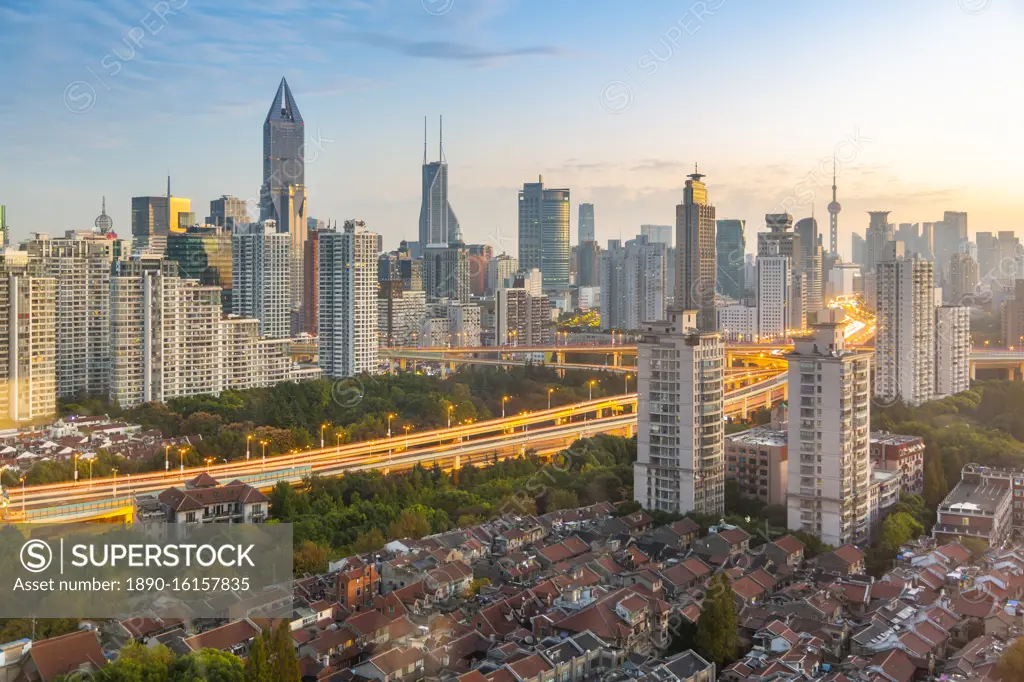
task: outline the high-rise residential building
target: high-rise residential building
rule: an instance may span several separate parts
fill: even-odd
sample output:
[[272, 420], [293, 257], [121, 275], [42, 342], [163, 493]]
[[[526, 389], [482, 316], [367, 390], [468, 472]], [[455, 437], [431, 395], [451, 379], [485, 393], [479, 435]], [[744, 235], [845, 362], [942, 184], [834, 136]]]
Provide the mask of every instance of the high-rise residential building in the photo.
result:
[[610, 240], [607, 250], [602, 253], [601, 292], [601, 325], [603, 329], [638, 329], [643, 321], [656, 321], [664, 318], [667, 304], [666, 296], [667, 264], [665, 243], [651, 243], [648, 236], [641, 235], [621, 246], [619, 240]]
[[502, 253], [490, 260], [487, 266], [487, 279], [486, 286], [488, 294], [492, 295], [499, 289], [505, 285], [506, 280], [514, 275], [519, 270], [518, 260], [514, 257], [505, 253]]
[[674, 230], [673, 226], [669, 225], [642, 224], [641, 227], [640, 235], [646, 237], [651, 244], [660, 243], [669, 247], [673, 246], [674, 242], [673, 234]]
[[976, 244], [978, 255], [979, 279], [983, 277], [988, 276], [996, 270], [998, 259], [998, 248], [995, 236], [990, 232], [978, 232], [976, 235]]
[[716, 221], [716, 284], [718, 292], [724, 296], [738, 301], [743, 299], [745, 290], [744, 268], [746, 247], [745, 236], [745, 220], [722, 219]]
[[0, 254], [0, 421], [10, 424], [43, 423], [53, 418], [56, 412], [57, 385], [56, 372], [56, 278], [45, 275], [38, 261], [30, 258], [27, 252], [7, 250]]
[[177, 264], [158, 257], [134, 257], [115, 262], [110, 284], [110, 341], [112, 352], [110, 398], [122, 407], [131, 407], [139, 403], [202, 395], [217, 395], [226, 390], [242, 390], [319, 377], [319, 370], [299, 367], [290, 358], [289, 338], [267, 339], [259, 335], [259, 320], [223, 315], [219, 287], [202, 285], [197, 280], [179, 278]]
[[791, 261], [789, 257], [778, 254], [778, 244], [771, 244], [769, 254], [758, 255], [756, 259], [757, 295], [757, 317], [756, 334], [761, 338], [766, 339], [785, 340], [790, 321], [789, 307], [792, 301], [792, 278]]
[[716, 332], [702, 332], [698, 327], [698, 312], [670, 309], [665, 320], [646, 324], [638, 348], [638, 454], [634, 469], [634, 499], [645, 508], [684, 514], [691, 511], [716, 516], [724, 513], [724, 493], [723, 400], [725, 363], [723, 342]]
[[800, 259], [806, 312], [816, 312], [824, 307], [822, 276], [822, 263], [823, 255], [817, 223], [814, 217], [798, 220], [794, 227], [794, 232], [797, 236], [797, 241], [800, 251]]
[[[6, 217], [6, 205], [0, 205], [0, 248], [9, 246], [9, 228]], [[105, 199], [104, 201], [104, 215], [105, 213]]]
[[[169, 234], [167, 242], [166, 253], [168, 260], [177, 263], [182, 278], [199, 280], [200, 284], [219, 286], [222, 290], [221, 302], [225, 313], [232, 313], [232, 249], [233, 233], [228, 228], [209, 226], [190, 226], [185, 232]], [[248, 223], [236, 223], [241, 226]]]
[[[577, 282], [580, 287], [595, 287], [600, 286], [601, 273], [600, 268], [601, 250], [597, 241], [587, 241], [580, 244], [578, 248], [578, 271]], [[673, 274], [669, 279], [675, 279]]]
[[922, 222], [919, 244], [920, 250], [920, 255], [925, 259], [934, 260], [934, 222]]
[[56, 280], [55, 308], [56, 368], [57, 396], [64, 398], [83, 395], [107, 396], [110, 386], [111, 347], [110, 342], [110, 278], [114, 262], [122, 257], [125, 247], [122, 241], [91, 231], [68, 231], [63, 238], [53, 238], [45, 234], [36, 234], [23, 245], [30, 259], [38, 263], [40, 275]]
[[697, 309], [697, 327], [702, 331], [714, 331], [716, 323], [715, 304], [716, 278], [715, 207], [710, 204], [706, 186], [702, 179], [704, 175], [695, 171], [685, 183], [682, 203], [676, 206], [676, 237], [677, 257], [676, 308]]
[[319, 232], [327, 228], [322, 221], [318, 221], [308, 229], [304, 250], [303, 278], [304, 276], [302, 315], [303, 320], [302, 331], [307, 334], [316, 335], [318, 327], [319, 273]]
[[469, 248], [460, 241], [445, 245], [431, 245], [424, 248], [423, 269], [423, 287], [427, 294], [427, 300], [452, 299], [468, 303], [471, 295], [470, 282]]
[[[670, 307], [674, 304], [676, 293], [676, 275], [678, 267], [677, 258], [678, 252], [675, 246], [669, 246], [666, 250], [666, 298], [667, 302], [666, 307]], [[747, 275], [744, 269], [744, 278]]]
[[[422, 322], [419, 343], [420, 347], [476, 347], [481, 345], [481, 308], [477, 305], [448, 300], [427, 303], [425, 316]], [[519, 339], [520, 343], [524, 343], [524, 339]]]
[[305, 130], [303, 120], [286, 80], [282, 78], [263, 126], [263, 182], [260, 192], [260, 221], [274, 220], [278, 232], [289, 235], [290, 244], [289, 255], [289, 324], [298, 328], [303, 297], [303, 287], [305, 280], [303, 276], [304, 248], [307, 232], [307, 199], [304, 171]]
[[294, 270], [291, 266], [291, 236], [278, 230], [274, 220], [267, 220], [262, 223], [252, 223], [235, 227], [232, 236], [232, 313], [244, 317], [255, 318], [260, 321], [260, 333], [266, 338], [287, 338], [291, 336], [291, 323], [290, 276]]
[[750, 342], [755, 341], [758, 334], [758, 308], [745, 302], [740, 302], [732, 304], [716, 306], [717, 320], [717, 326], [726, 342]]
[[221, 197], [210, 201], [210, 214], [206, 219], [206, 224], [224, 228], [230, 233], [234, 226], [247, 224], [252, 221], [249, 216], [246, 200], [229, 195], [222, 195]]
[[521, 286], [499, 288], [495, 301], [495, 344], [501, 346], [530, 346], [550, 343], [551, 309], [548, 296], [531, 294], [529, 290]]
[[424, 151], [422, 169], [422, 193], [419, 223], [419, 246], [423, 249], [429, 246], [447, 246], [463, 240], [458, 220], [450, 204], [448, 190], [448, 165], [443, 149], [443, 119], [439, 135], [439, 155], [437, 161], [427, 162], [427, 140], [426, 119], [424, 119]]
[[1001, 324], [1003, 345], [1008, 348], [1024, 348], [1024, 278], [1015, 280], [1014, 294], [1005, 298], [1000, 307], [1001, 315]]
[[486, 294], [487, 282], [487, 267], [493, 256], [493, 248], [489, 245], [469, 245], [468, 261], [470, 294], [473, 296], [481, 297]]
[[895, 233], [893, 225], [888, 222], [889, 211], [869, 211], [870, 221], [866, 234], [866, 251], [865, 270], [870, 271], [875, 269], [883, 254], [887, 253], [888, 245], [895, 240]]
[[788, 528], [810, 533], [835, 546], [851, 543], [863, 544], [869, 540], [872, 478], [869, 437], [871, 353], [846, 348], [842, 323], [823, 323], [814, 325], [812, 335], [794, 338], [794, 351], [788, 355], [788, 383], [790, 392], [788, 434]]
[[[628, 276], [627, 253], [620, 239], [608, 240], [607, 247], [600, 253], [600, 305], [600, 323], [602, 329], [635, 329], [635, 298], [632, 312], [630, 302], [635, 290], [635, 281], [631, 283]], [[634, 316], [632, 326], [630, 322], [631, 311]]]
[[363, 221], [347, 220], [341, 232], [330, 228], [319, 235], [319, 303], [318, 307], [319, 363], [325, 375], [331, 377], [345, 377], [363, 373], [375, 373], [378, 368], [378, 327], [377, 234], [366, 230]]
[[856, 264], [866, 268], [867, 261], [867, 244], [865, 238], [854, 232], [851, 237], [851, 261]]
[[877, 314], [875, 396], [885, 401], [901, 400], [908, 405], [916, 406], [933, 398], [935, 382], [935, 334], [935, 300], [933, 264], [916, 256], [905, 254], [900, 243], [892, 242], [876, 266], [876, 310]]
[[935, 308], [935, 332], [935, 394], [938, 399], [970, 389], [970, 371], [969, 367], [971, 347], [970, 330], [970, 308], [965, 306], [946, 305]]
[[831, 270], [829, 281], [826, 291], [829, 298], [835, 298], [841, 296], [850, 296], [856, 293], [855, 282], [859, 273], [860, 269], [858, 265], [853, 263], [836, 263]]
[[578, 244], [581, 245], [587, 242], [592, 242], [596, 241], [594, 206], [592, 203], [580, 203], [578, 211]]
[[992, 272], [987, 274], [1001, 283], [1007, 284], [1019, 277], [1024, 277], [1024, 273], [1018, 267], [1020, 263], [1022, 254], [1019, 241], [1013, 231], [998, 231], [995, 242], [996, 250], [996, 260]]
[[414, 347], [418, 345], [420, 329], [427, 315], [426, 308], [426, 294], [422, 291], [405, 291], [400, 280], [396, 281], [380, 282], [377, 301], [378, 309], [378, 340], [380, 347], [394, 348], [399, 347]]
[[569, 271], [569, 259], [570, 189], [544, 188], [542, 175], [536, 183], [525, 183], [518, 195], [518, 259], [520, 268], [526, 270], [537, 268], [542, 272], [544, 292], [554, 292], [567, 290], [570, 284]]
[[973, 299], [979, 280], [979, 265], [968, 253], [956, 253], [951, 256], [948, 274], [943, 291], [946, 302], [957, 305], [966, 299]]
[[942, 221], [934, 223], [934, 258], [940, 270], [940, 274], [944, 275], [944, 269], [948, 266], [950, 257], [959, 250], [960, 243], [968, 239], [967, 212], [946, 211]]
[[832, 201], [828, 204], [827, 209], [830, 219], [830, 229], [829, 252], [832, 255], [838, 255], [838, 216], [841, 211], [841, 205], [837, 198], [837, 193], [835, 163], [834, 158], [833, 167]]
[[806, 296], [807, 274], [805, 270], [791, 271], [791, 282], [790, 297], [788, 303], [788, 328], [791, 333], [798, 333], [807, 327], [807, 300]]

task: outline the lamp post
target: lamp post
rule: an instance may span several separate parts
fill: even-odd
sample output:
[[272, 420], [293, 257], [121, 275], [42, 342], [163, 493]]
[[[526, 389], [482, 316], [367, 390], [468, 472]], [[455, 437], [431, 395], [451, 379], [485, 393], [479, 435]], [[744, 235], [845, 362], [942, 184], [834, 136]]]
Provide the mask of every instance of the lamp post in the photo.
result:
[[262, 448], [262, 457], [261, 470], [265, 469], [266, 459], [266, 447], [268, 442], [265, 440], [260, 441]]
[[453, 405], [449, 404], [447, 407], [447, 428], [451, 430], [451, 420], [452, 412], [454, 409]]
[[131, 475], [132, 474], [128, 473], [126, 474], [127, 478], [128, 492], [129, 497], [131, 497], [132, 493], [131, 480]]
[[180, 471], [183, 477], [184, 473], [184, 458], [186, 450], [185, 448], [179, 448], [180, 467]]
[[77, 467], [77, 463], [79, 456], [77, 452], [73, 456], [73, 479], [74, 483], [77, 483], [79, 476]]
[[403, 428], [405, 431], [405, 449], [408, 450], [409, 446], [409, 433], [411, 429], [411, 425], [408, 424], [403, 426]]
[[213, 458], [211, 457], [207, 457], [205, 461], [206, 463], [206, 470], [209, 471], [210, 467], [211, 462], [212, 464]]
[[165, 474], [169, 473], [169, 453], [170, 443], [165, 444]]
[[116, 478], [118, 470], [116, 467], [112, 469], [113, 477], [113, 487], [112, 495], [115, 499], [117, 495], [117, 485]]
[[552, 394], [554, 390], [553, 388], [548, 388], [547, 391], [547, 409], [550, 410], [551, 408], [551, 400]]
[[320, 447], [322, 450], [325, 446], [324, 439], [324, 432], [328, 424], [325, 423], [320, 426]]
[[248, 462], [250, 459], [250, 443], [253, 438], [253, 434], [248, 434], [246, 441], [246, 461]]
[[624, 392], [628, 394], [629, 391], [628, 386], [630, 376], [627, 372], [624, 376], [624, 380], [625, 390]]
[[591, 380], [588, 382], [589, 400], [592, 401], [593, 399], [593, 394], [592, 396], [593, 388], [594, 384], [596, 383], [595, 380]]
[[396, 415], [389, 413], [387, 416], [387, 437], [391, 439], [392, 433], [391, 428], [391, 424], [392, 420]]
[[92, 482], [92, 471], [93, 457], [88, 460], [89, 464], [89, 487], [91, 490]]
[[25, 486], [26, 476], [22, 476], [20, 479], [22, 490], [22, 497], [21, 501], [22, 505], [22, 520], [25, 521], [26, 509], [26, 497]]
[[504, 419], [506, 416], [505, 409], [505, 405], [508, 400], [509, 400], [508, 396], [502, 396], [502, 418]]
[[336, 453], [340, 455], [340, 438], [344, 430], [339, 429], [335, 431], [336, 443]]

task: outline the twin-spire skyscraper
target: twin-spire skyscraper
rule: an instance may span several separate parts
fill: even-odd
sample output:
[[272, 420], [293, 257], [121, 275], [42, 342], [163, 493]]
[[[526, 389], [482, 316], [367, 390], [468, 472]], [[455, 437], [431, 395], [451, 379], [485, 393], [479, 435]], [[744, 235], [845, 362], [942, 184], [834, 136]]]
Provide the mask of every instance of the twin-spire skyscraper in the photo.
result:
[[438, 160], [428, 162], [427, 137], [427, 122], [424, 118], [424, 150], [422, 170], [422, 199], [419, 226], [419, 241], [421, 247], [462, 243], [463, 239], [458, 220], [450, 205], [448, 197], [448, 165], [443, 152], [443, 117], [439, 122], [439, 145]]

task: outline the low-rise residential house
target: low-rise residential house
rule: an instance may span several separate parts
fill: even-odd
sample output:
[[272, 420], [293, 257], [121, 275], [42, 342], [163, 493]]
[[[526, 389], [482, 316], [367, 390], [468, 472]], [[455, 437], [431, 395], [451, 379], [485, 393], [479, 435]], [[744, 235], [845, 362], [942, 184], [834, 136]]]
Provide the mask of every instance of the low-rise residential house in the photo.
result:
[[651, 534], [652, 539], [679, 550], [689, 549], [693, 542], [698, 537], [700, 529], [699, 525], [687, 516], [678, 521], [656, 528]]
[[357, 676], [382, 682], [394, 682], [398, 680], [409, 682], [422, 679], [424, 675], [424, 667], [425, 655], [422, 650], [415, 648], [404, 649], [392, 648], [367, 660], [353, 667], [353, 671]]
[[358, 611], [371, 605], [374, 599], [381, 589], [381, 579], [373, 562], [366, 562], [358, 561], [341, 569], [337, 574], [335, 580], [335, 597], [339, 604], [351, 610]]
[[802, 566], [804, 560], [805, 544], [792, 535], [786, 535], [772, 542], [766, 544], [764, 550], [766, 555], [774, 562], [779, 565], [786, 565], [794, 569]]
[[92, 630], [83, 630], [32, 643], [29, 653], [29, 659], [24, 669], [25, 679], [51, 682], [59, 677], [70, 676], [79, 672], [83, 680], [93, 679], [95, 673], [107, 666], [107, 660], [104, 655], [96, 632]]
[[854, 545], [847, 544], [817, 557], [817, 565], [825, 571], [845, 576], [865, 573], [864, 553]]
[[192, 651], [197, 651], [205, 648], [216, 649], [243, 657], [247, 655], [252, 641], [256, 637], [260, 635], [260, 628], [248, 619], [240, 619], [183, 640]]

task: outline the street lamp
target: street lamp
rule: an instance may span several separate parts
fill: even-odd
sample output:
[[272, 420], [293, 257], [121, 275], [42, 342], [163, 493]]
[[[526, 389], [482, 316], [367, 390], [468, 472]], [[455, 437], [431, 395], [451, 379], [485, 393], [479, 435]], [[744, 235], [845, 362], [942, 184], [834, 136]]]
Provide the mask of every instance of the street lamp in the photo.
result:
[[624, 376], [625, 392], [627, 395], [629, 391], [628, 386], [630, 376], [627, 372]]
[[26, 512], [25, 508], [26, 502], [26, 497], [25, 486], [26, 476], [21, 476], [20, 481], [22, 488], [22, 500], [21, 498], [22, 506], [22, 520], [24, 521], [26, 517]]
[[184, 457], [186, 452], [186, 448], [179, 448], [180, 467], [180, 471], [183, 476], [184, 474]]
[[266, 440], [261, 440], [260, 443], [262, 447], [262, 458], [261, 469], [265, 469], [266, 457], [266, 447], [268, 443]]
[[208, 472], [209, 470], [211, 462], [212, 464], [213, 458], [211, 457], [207, 457], [205, 461], [206, 463], [206, 468]]
[[323, 423], [320, 428], [320, 447], [322, 450], [325, 446], [324, 441], [324, 432], [328, 425], [327, 423]]
[[449, 404], [447, 407], [447, 428], [451, 430], [451, 420], [452, 412], [454, 409], [453, 405]]
[[551, 408], [551, 397], [554, 390], [553, 388], [548, 388], [547, 391], [547, 399], [548, 397], [547, 406], [548, 410], [552, 409]]
[[248, 434], [246, 441], [246, 461], [248, 462], [250, 458], [250, 443], [253, 438], [253, 434]]
[[116, 467], [112, 469], [113, 477], [113, 487], [112, 495], [115, 499], [117, 495], [117, 487], [116, 478], [118, 471]]
[[79, 475], [77, 467], [77, 463], [79, 456], [78, 452], [73, 455], [73, 482], [77, 483]]
[[391, 439], [392, 433], [391, 428], [391, 424], [392, 420], [396, 415], [389, 413], [387, 416], [387, 437]]
[[89, 458], [88, 463], [89, 461], [89, 487], [91, 490], [92, 480], [92, 470], [93, 458]]
[[592, 401], [593, 399], [592, 390], [593, 392], [593, 386], [595, 385], [596, 381], [591, 379], [588, 383], [589, 395], [589, 400]]
[[409, 433], [412, 427], [408, 423], [403, 426], [405, 433], [405, 447], [407, 451], [409, 447]]
[[170, 443], [165, 444], [165, 474], [169, 472], [169, 453]]
[[127, 476], [128, 494], [130, 498], [132, 494], [131, 479], [131, 473], [126, 473]]
[[509, 399], [509, 397], [507, 396], [502, 396], [502, 418], [504, 419], [506, 416], [505, 409], [505, 405]]

